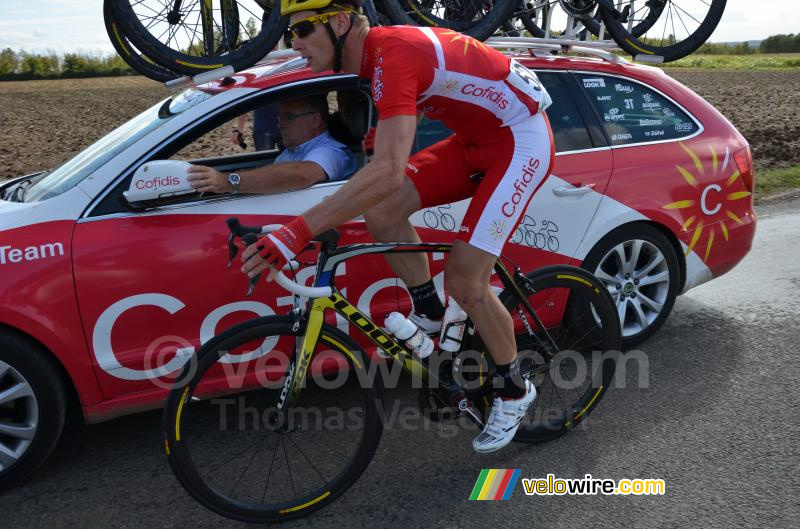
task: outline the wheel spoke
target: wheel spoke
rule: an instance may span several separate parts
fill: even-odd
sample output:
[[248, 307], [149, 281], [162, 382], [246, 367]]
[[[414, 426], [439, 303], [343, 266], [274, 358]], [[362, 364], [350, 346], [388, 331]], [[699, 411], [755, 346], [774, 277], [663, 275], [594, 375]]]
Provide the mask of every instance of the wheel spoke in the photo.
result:
[[19, 459], [19, 455], [11, 451], [8, 447], [1, 443], [0, 444], [0, 470], [4, 470], [13, 464]]
[[656, 313], [660, 313], [663, 308], [664, 304], [658, 302], [647, 296], [640, 293], [637, 297], [641, 302], [641, 304], [647, 306], [651, 310]]
[[618, 264], [618, 268], [621, 274], [627, 273], [627, 261], [625, 253], [625, 249], [624, 244], [618, 244], [612, 251], [616, 257]]
[[0, 393], [0, 404], [4, 404], [21, 398], [34, 396], [32, 389], [27, 383], [19, 383], [5, 390]]
[[32, 440], [36, 432], [36, 426], [27, 426], [29, 425], [22, 426], [5, 422], [0, 422], [0, 434], [25, 440]]
[[634, 273], [634, 277], [643, 278], [649, 274], [654, 268], [658, 266], [666, 260], [660, 251], [654, 253], [652, 260], [641, 270]]
[[637, 239], [633, 241], [631, 251], [631, 255], [626, 268], [625, 272], [633, 275], [635, 271], [635, 268], [639, 258], [644, 241]]
[[610, 290], [613, 284], [614, 288], [618, 284], [622, 282], [622, 276], [612, 276], [601, 269], [603, 268], [599, 268], [593, 273], [599, 280], [603, 281]]
[[649, 326], [649, 323], [642, 307], [642, 304], [638, 297], [634, 299], [631, 299], [630, 303], [634, 310], [633, 311], [635, 315], [636, 319], [640, 326], [640, 330], [643, 330]]
[[639, 281], [639, 287], [641, 287], [659, 283], [669, 283], [669, 272], [665, 270], [659, 273], [642, 277]]
[[627, 307], [629, 299], [627, 298], [617, 303], [617, 309], [620, 322], [620, 325], [624, 327], [626, 319]]

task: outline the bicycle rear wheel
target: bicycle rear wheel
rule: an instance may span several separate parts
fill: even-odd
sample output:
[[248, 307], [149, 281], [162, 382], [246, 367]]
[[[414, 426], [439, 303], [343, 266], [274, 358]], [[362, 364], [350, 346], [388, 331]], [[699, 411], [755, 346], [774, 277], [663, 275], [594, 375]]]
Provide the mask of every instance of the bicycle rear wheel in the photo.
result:
[[273, 4], [272, 0], [222, 0], [216, 3], [211, 0], [122, 0], [113, 2], [114, 12], [125, 36], [144, 54], [164, 68], [187, 75], [192, 75], [229, 65], [238, 71], [249, 67], [268, 54], [282, 37], [288, 18], [281, 16], [279, 6]]
[[519, 285], [526, 298], [527, 304], [505, 289], [500, 295], [500, 299], [509, 310], [513, 321], [522, 377], [530, 378], [537, 390], [537, 397], [515, 436], [514, 441], [533, 443], [548, 441], [566, 433], [586, 418], [599, 402], [611, 383], [616, 367], [616, 356], [620, 348], [620, 328], [614, 302], [601, 282], [582, 269], [569, 266], [550, 266], [530, 272]]
[[[323, 327], [306, 384], [296, 402], [288, 403], [284, 412], [277, 412], [286, 372], [293, 372], [288, 362], [304, 333], [304, 324], [295, 331], [290, 317], [274, 316], [250, 321], [230, 329], [212, 339], [199, 350], [194, 364], [187, 365], [180, 379], [184, 383], [172, 390], [167, 401], [164, 416], [164, 439], [166, 452], [173, 471], [185, 489], [204, 506], [221, 515], [246, 522], [267, 523], [302, 517], [332, 502], [355, 482], [368, 465], [378, 445], [382, 432], [380, 378], [361, 384], [369, 361], [367, 355], [346, 335], [327, 324]], [[251, 358], [247, 363], [231, 363], [230, 358]]]
[[480, 40], [484, 40], [489, 37], [502, 25], [509, 19], [517, 6], [519, 0], [495, 0], [491, 1], [477, 0], [384, 0], [382, 4], [385, 12], [394, 25], [411, 25], [441, 27], [447, 28], [473, 37]]
[[622, 49], [633, 56], [641, 55], [662, 56], [664, 62], [674, 61], [691, 54], [707, 41], [719, 23], [725, 8], [726, 0], [650, 0], [635, 5], [633, 1], [615, 0], [616, 10], [610, 11], [600, 4], [599, 8], [606, 27], [610, 35]]
[[110, 0], [105, 0], [103, 7], [103, 13], [106, 30], [110, 40], [115, 49], [122, 59], [133, 69], [143, 75], [158, 82], [166, 82], [179, 76], [177, 74], [156, 64], [148, 59], [132, 46], [121, 30], [114, 14], [113, 10], [109, 4]]

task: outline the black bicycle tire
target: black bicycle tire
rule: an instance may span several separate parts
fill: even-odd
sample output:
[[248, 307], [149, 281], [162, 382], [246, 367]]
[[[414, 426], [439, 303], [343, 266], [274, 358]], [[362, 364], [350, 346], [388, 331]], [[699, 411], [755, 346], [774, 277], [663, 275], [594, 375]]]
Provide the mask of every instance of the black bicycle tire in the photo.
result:
[[629, 32], [620, 21], [615, 18], [614, 13], [604, 8], [602, 4], [598, 5], [607, 30], [616, 43], [626, 52], [632, 56], [643, 55], [662, 56], [664, 62], [671, 62], [687, 56], [696, 50], [706, 42], [718, 25], [726, 6], [726, 0], [711, 0], [711, 6], [706, 16], [695, 31], [686, 38], [672, 45], [664, 46], [653, 46], [643, 41], [637, 36]]
[[[602, 351], [612, 353], [605, 356], [602, 361], [601, 385], [597, 389], [590, 385], [577, 401], [570, 407], [577, 412], [566, 416], [560, 425], [546, 424], [522, 424], [513, 441], [529, 443], [538, 443], [552, 440], [570, 431], [587, 417], [596, 407], [609, 387], [616, 369], [616, 357], [613, 355], [621, 349], [621, 340], [618, 319], [614, 303], [605, 286], [591, 274], [581, 268], [565, 265], [555, 265], [541, 268], [527, 274], [529, 288], [536, 292], [548, 288], [573, 288], [590, 295], [593, 303], [603, 311], [601, 316], [605, 331], [602, 342]], [[514, 310], [519, 305], [518, 300], [508, 289], [500, 293], [500, 299], [509, 311]]]
[[279, 9], [273, 8], [268, 17], [262, 21], [262, 28], [257, 36], [239, 50], [211, 57], [193, 56], [174, 50], [157, 39], [146, 29], [133, 10], [130, 0], [121, 0], [113, 3], [113, 9], [120, 27], [127, 38], [146, 56], [164, 68], [187, 75], [194, 75], [225, 66], [232, 66], [236, 72], [251, 66], [266, 56], [283, 37], [284, 31], [288, 24], [288, 17], [281, 16]]
[[113, 10], [109, 4], [110, 0], [105, 0], [103, 6], [103, 14], [105, 27], [112, 45], [126, 64], [139, 73], [153, 80], [160, 82], [166, 82], [176, 78], [179, 75], [148, 60], [134, 49], [121, 30], [114, 14]]
[[458, 21], [449, 22], [439, 18], [434, 19], [421, 13], [416, 17], [408, 14], [402, 6], [414, 3], [414, 0], [382, 0], [383, 10], [394, 25], [409, 25], [439, 27], [444, 27], [470, 36], [479, 40], [484, 40], [490, 37], [504, 22], [510, 18], [515, 8], [518, 4], [518, 0], [496, 0], [490, 12], [473, 24]]
[[[171, 390], [166, 402], [163, 425], [164, 445], [171, 468], [181, 484], [194, 499], [218, 514], [236, 520], [253, 523], [271, 523], [304, 517], [334, 501], [355, 483], [372, 460], [382, 435], [382, 382], [377, 372], [371, 385], [361, 387], [365, 395], [365, 428], [356, 455], [347, 468], [334, 478], [325, 493], [318, 490], [309, 495], [317, 499], [310, 503], [302, 498], [296, 501], [296, 505], [281, 504], [281, 509], [255, 511], [238, 504], [227, 501], [202, 481], [183, 443], [177, 438], [183, 405], [191, 398], [191, 389], [203, 375], [218, 359], [221, 351], [233, 350], [237, 344], [246, 343], [254, 338], [280, 334], [302, 335], [304, 325], [294, 332], [292, 319], [287, 316], [268, 316], [248, 321], [227, 330], [211, 339], [197, 352], [196, 372], [186, 383]], [[327, 345], [345, 347], [350, 352], [359, 356], [365, 367], [370, 363], [367, 355], [348, 335], [327, 324], [323, 324], [321, 338], [329, 337], [332, 341], [326, 341]], [[182, 379], [194, 367], [189, 363], [178, 380]]]

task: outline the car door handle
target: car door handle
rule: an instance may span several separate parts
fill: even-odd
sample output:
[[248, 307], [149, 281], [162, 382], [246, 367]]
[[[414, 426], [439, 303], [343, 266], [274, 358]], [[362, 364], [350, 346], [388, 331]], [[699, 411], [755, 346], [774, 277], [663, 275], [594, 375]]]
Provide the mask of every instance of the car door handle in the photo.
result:
[[595, 184], [591, 183], [589, 184], [583, 184], [576, 186], [566, 186], [558, 187], [553, 189], [553, 193], [557, 196], [562, 197], [583, 195], [593, 191]]

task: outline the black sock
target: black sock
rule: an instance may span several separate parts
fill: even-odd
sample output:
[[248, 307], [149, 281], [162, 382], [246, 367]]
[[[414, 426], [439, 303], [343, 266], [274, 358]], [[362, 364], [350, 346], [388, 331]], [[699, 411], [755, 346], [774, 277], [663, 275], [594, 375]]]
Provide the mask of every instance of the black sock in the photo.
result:
[[431, 319], [440, 319], [444, 316], [445, 309], [438, 295], [432, 279], [421, 285], [413, 287], [407, 287], [413, 302], [415, 312], [426, 316]]
[[504, 399], [518, 399], [522, 397], [526, 394], [526, 389], [524, 381], [519, 372], [519, 363], [517, 357], [515, 360], [508, 364], [496, 364], [496, 377], [494, 381], [494, 386], [498, 395]]

